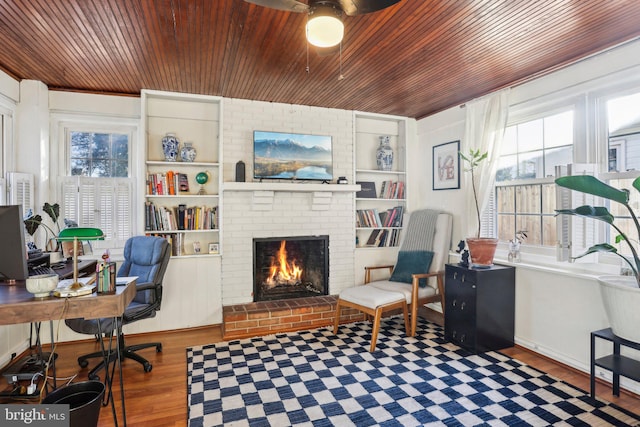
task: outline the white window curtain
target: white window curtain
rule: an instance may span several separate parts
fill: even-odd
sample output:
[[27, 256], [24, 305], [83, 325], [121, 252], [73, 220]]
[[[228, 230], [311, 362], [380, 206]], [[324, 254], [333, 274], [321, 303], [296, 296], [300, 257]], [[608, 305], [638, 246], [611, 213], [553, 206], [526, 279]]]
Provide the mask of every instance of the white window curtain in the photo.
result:
[[[509, 89], [505, 89], [466, 104], [466, 126], [462, 152], [466, 154], [472, 149], [488, 153], [487, 159], [480, 165], [475, 174], [480, 212], [484, 212], [489, 202], [493, 189], [498, 162], [507, 121]], [[470, 173], [465, 173], [463, 182], [466, 195], [466, 236], [475, 236], [478, 228], [478, 220], [475, 208], [475, 202], [473, 193]], [[485, 237], [496, 237], [494, 236], [481, 236]]]

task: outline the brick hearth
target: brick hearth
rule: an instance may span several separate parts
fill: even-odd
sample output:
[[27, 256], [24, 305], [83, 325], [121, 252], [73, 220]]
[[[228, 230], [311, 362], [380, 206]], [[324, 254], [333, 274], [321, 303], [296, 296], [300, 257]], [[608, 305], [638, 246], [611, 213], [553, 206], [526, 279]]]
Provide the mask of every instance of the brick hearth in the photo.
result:
[[[314, 328], [334, 324], [337, 296], [320, 296], [314, 297], [259, 302], [233, 305], [223, 307], [223, 339], [228, 340], [265, 335], [275, 333], [301, 330]], [[351, 308], [342, 310], [340, 322], [346, 323], [364, 320], [364, 314]]]

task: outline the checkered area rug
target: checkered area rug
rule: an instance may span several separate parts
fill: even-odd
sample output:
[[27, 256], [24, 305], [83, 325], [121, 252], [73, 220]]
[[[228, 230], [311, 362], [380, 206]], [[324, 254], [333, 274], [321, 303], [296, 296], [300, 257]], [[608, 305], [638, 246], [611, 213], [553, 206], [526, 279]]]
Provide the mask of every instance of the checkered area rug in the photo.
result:
[[368, 322], [342, 325], [337, 337], [329, 327], [303, 332], [287, 333], [197, 347], [187, 349], [189, 426], [359, 426], [546, 426], [553, 425], [576, 426], [640, 426], [640, 417], [590, 397], [585, 392], [497, 352], [474, 355], [445, 341], [441, 327], [421, 320], [415, 338], [406, 337], [401, 318], [383, 319], [376, 351], [368, 353], [371, 329]]

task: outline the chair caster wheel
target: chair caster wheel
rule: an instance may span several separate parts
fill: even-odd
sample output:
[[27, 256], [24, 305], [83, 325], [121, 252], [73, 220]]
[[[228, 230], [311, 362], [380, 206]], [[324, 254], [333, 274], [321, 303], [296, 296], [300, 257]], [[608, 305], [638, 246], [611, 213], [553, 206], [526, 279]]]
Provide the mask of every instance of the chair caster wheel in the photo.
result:
[[150, 372], [152, 369], [152, 365], [149, 363], [147, 363], [143, 365], [144, 371], [146, 372]]
[[157, 353], [162, 352], [162, 345], [160, 344], [156, 346], [156, 351]]
[[88, 366], [88, 362], [89, 361], [85, 360], [80, 361], [79, 359], [78, 363], [81, 368], [86, 368]]

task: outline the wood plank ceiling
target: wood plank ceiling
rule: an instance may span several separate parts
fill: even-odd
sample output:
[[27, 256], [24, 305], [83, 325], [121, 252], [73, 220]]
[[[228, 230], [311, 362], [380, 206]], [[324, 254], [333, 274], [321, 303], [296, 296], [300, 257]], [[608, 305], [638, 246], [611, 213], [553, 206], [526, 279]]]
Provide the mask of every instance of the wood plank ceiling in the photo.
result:
[[606, 49], [637, 38], [640, 34], [640, 0], [407, 0], [375, 13], [346, 18], [341, 63], [339, 54], [320, 56], [307, 47], [304, 36], [305, 15], [266, 8], [235, 0], [13, 0], [0, 2], [0, 67], [15, 78], [42, 80], [50, 89], [136, 95], [144, 88], [401, 115], [421, 118], [498, 89], [520, 83]]

